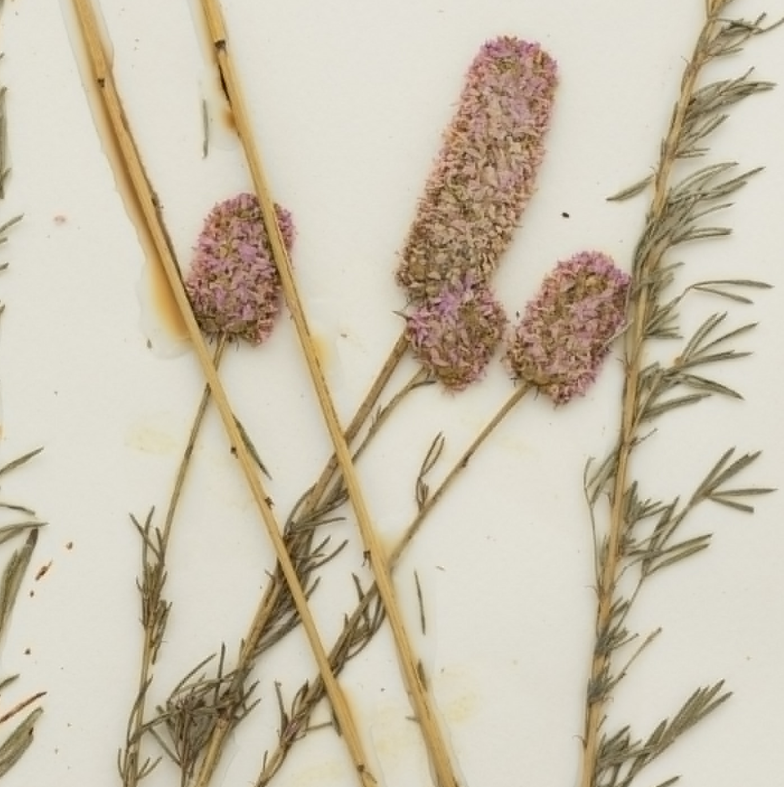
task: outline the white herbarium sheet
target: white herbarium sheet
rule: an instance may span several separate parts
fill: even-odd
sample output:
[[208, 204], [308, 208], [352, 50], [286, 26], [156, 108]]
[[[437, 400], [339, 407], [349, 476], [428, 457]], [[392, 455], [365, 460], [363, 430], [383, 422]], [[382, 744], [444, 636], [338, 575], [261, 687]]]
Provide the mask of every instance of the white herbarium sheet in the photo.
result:
[[[37, 691], [47, 691], [32, 748], [5, 778], [8, 785], [120, 785], [116, 761], [137, 687], [141, 637], [138, 597], [139, 539], [129, 519], [164, 510], [204, 381], [189, 347], [168, 346], [141, 280], [145, 257], [90, 109], [69, 3], [5, 0], [0, 19], [10, 167], [0, 221], [24, 213], [3, 249], [0, 378], [2, 382], [2, 462], [40, 445], [44, 452], [3, 483], [2, 499], [30, 505], [45, 522], [2, 649], [2, 673], [22, 676], [0, 696], [0, 713]], [[493, 284], [512, 321], [556, 262], [584, 249], [602, 250], [628, 271], [649, 202], [646, 194], [615, 204], [605, 198], [651, 173], [705, 9], [699, 0], [404, 2], [269, 3], [234, 0], [224, 5], [231, 46], [275, 199], [292, 212], [298, 232], [291, 260], [339, 417], [347, 422], [400, 333], [405, 297], [393, 281], [399, 253], [470, 62], [484, 40], [503, 34], [538, 42], [558, 61], [560, 82], [537, 189]], [[591, 528], [581, 484], [587, 460], [605, 455], [617, 437], [623, 370], [617, 345], [588, 395], [558, 409], [544, 396], [527, 398], [479, 452], [433, 512], [395, 571], [396, 588], [463, 785], [570, 785], [578, 779], [595, 603]], [[710, 549], [650, 581], [630, 623], [644, 635], [660, 626], [664, 633], [640, 656], [609, 707], [610, 718], [632, 722], [641, 738], [697, 687], [725, 679], [732, 698], [641, 777], [651, 785], [679, 773], [692, 784], [766, 784], [784, 768], [784, 635], [784, 503], [779, 493], [758, 497], [754, 516], [707, 504], [695, 514], [686, 536], [714, 533]], [[650, 433], [633, 469], [653, 497], [669, 499], [694, 487], [726, 449], [764, 452], [741, 484], [778, 487], [784, 465], [782, 259], [784, 255], [784, 88], [744, 100], [709, 140], [709, 161], [738, 161], [742, 170], [765, 166], [715, 220], [733, 229], [731, 237], [683, 245], [668, 258], [684, 264], [682, 286], [703, 279], [759, 279], [774, 285], [745, 306], [697, 294], [683, 303], [681, 332], [688, 336], [711, 313], [729, 309], [728, 328], [760, 322], [737, 346], [754, 354], [717, 370], [718, 380], [743, 392], [744, 400], [716, 398], [670, 414]], [[187, 266], [204, 216], [215, 203], [251, 187], [241, 150], [222, 112], [195, 4], [106, 1], [101, 3], [118, 89], [178, 257]], [[209, 409], [172, 536], [167, 594], [173, 605], [148, 705], [154, 708], [186, 671], [224, 644], [234, 655], [275, 558], [214, 409]], [[332, 452], [287, 310], [270, 340], [257, 349], [231, 346], [220, 369], [231, 402], [271, 473], [266, 485], [282, 520]], [[390, 546], [415, 511], [414, 482], [426, 450], [439, 431], [447, 440], [433, 479], [442, 476], [511, 391], [497, 356], [482, 382], [455, 396], [434, 386], [416, 393], [357, 466], [376, 529]], [[386, 628], [340, 676], [377, 778], [387, 784], [429, 784], [427, 760]], [[316, 673], [306, 640], [298, 629], [268, 652], [255, 672], [259, 704], [232, 737], [213, 784], [252, 784], [280, 726], [276, 682], [286, 702]], [[324, 642], [332, 643], [357, 597], [351, 574], [370, 576], [352, 517], [323, 529], [343, 550], [324, 570], [311, 604]], [[296, 743], [274, 785], [347, 785], [354, 781], [344, 745], [324, 728]], [[708, 79], [734, 78], [753, 66], [756, 79], [784, 82], [783, 29], [749, 41], [743, 52], [708, 69]], [[781, 0], [735, 0], [732, 16], [784, 15]], [[177, 769], [165, 759], [145, 782], [151, 787], [180, 783]], [[203, 114], [211, 115], [206, 158]], [[323, 704], [313, 722], [330, 721]]]

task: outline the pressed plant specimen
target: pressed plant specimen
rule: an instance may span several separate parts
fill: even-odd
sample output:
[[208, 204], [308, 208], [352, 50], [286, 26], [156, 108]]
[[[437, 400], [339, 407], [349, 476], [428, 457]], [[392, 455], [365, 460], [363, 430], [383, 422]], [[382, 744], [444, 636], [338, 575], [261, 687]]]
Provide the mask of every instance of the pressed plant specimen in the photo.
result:
[[[760, 170], [739, 171], [734, 162], [706, 163], [682, 177], [676, 167], [682, 161], [699, 161], [708, 154], [705, 139], [727, 120], [729, 107], [753, 95], [771, 89], [772, 83], [751, 79], [751, 73], [702, 85], [703, 70], [713, 61], [736, 54], [748, 40], [773, 28], [764, 26], [764, 14], [753, 20], [727, 17], [732, 0], [707, 0], [704, 22], [682, 77], [678, 96], [653, 174], [614, 197], [623, 200], [643, 191], [651, 195], [642, 233], [632, 258], [628, 324], [624, 334], [624, 376], [619, 437], [608, 457], [585, 470], [585, 493], [594, 534], [597, 605], [594, 642], [585, 706], [581, 787], [626, 787], [681, 736], [729, 698], [722, 681], [696, 688], [671, 717], [663, 719], [648, 735], [635, 734], [630, 725], [608, 717], [608, 703], [636, 659], [660, 633], [659, 628], [642, 637], [629, 629], [629, 615], [650, 577], [675, 570], [709, 546], [711, 534], [686, 535], [682, 526], [697, 508], [708, 502], [746, 513], [754, 511], [750, 499], [772, 490], [737, 481], [737, 477], [758, 459], [759, 452], [739, 453], [732, 446], [710, 465], [699, 484], [674, 500], [658, 499], [649, 478], [636, 478], [633, 459], [644, 449], [644, 439], [669, 412], [694, 406], [712, 396], [740, 399], [740, 393], [711, 377], [714, 368], [751, 354], [735, 345], [753, 330], [753, 322], [731, 328], [727, 312], [711, 312], [688, 339], [680, 337], [679, 311], [690, 294], [700, 290], [728, 303], [750, 303], [744, 291], [766, 286], [744, 278], [681, 283], [681, 264], [671, 261], [670, 252], [686, 243], [720, 238], [731, 233], [728, 227], [706, 224], [705, 217], [730, 207], [727, 201]], [[660, 360], [663, 341], [670, 360]]]
[[[503, 230], [488, 249], [470, 251], [463, 239], [453, 235], [446, 242], [464, 249], [460, 259], [440, 269], [446, 278], [435, 288], [408, 287], [412, 310], [406, 317], [406, 328], [344, 434], [348, 444], [357, 437], [409, 346], [424, 367], [378, 411], [352, 459], [357, 459], [403, 398], [426, 382], [437, 380], [456, 391], [477, 380], [501, 339], [506, 317], [487, 287], [488, 278], [511, 239], [512, 230], [532, 192], [537, 168], [543, 157], [543, 138], [549, 124], [556, 79], [555, 63], [540, 46], [504, 36], [483, 46], [470, 68], [457, 116], [445, 133], [443, 149], [417, 211], [412, 235], [425, 227], [422, 217], [436, 210], [457, 229], [461, 212], [473, 214], [465, 229], [480, 238], [490, 215], [502, 210], [506, 218]], [[306, 492], [285, 523], [284, 537], [288, 550], [307, 578], [323, 561], [327, 539], [313, 541], [317, 525], [326, 522], [350, 496], [345, 472], [338, 473], [339, 460], [334, 455], [314, 485]], [[234, 675], [246, 679], [255, 660], [299, 621], [278, 565], [274, 571], [244, 641]], [[336, 673], [383, 622], [389, 603], [381, 603], [369, 617], [367, 610], [376, 590], [366, 600], [360, 597], [360, 608], [330, 656], [331, 667]], [[201, 787], [208, 782], [229, 732], [244, 716], [240, 701], [247, 695], [233, 691], [236, 713], [202, 707], [202, 717], [212, 713], [214, 725], [208, 743], [199, 735], [198, 746], [207, 752], [195, 782]], [[298, 692], [292, 712], [286, 712], [281, 696], [281, 738], [289, 743], [303, 737], [308, 721], [299, 708], [303, 701], [310, 711], [323, 696], [324, 684], [320, 677], [313, 684], [313, 693]], [[177, 686], [167, 707], [171, 710], [186, 693], [211, 698], [214, 678], [208, 678], [196, 670]], [[448, 759], [438, 741], [433, 744], [444, 785], [453, 782]], [[417, 523], [410, 530], [408, 542], [439, 495], [423, 503]], [[415, 682], [423, 682], [421, 666], [403, 658]], [[421, 473], [423, 477], [439, 454], [437, 439]], [[260, 206], [271, 205], [266, 187], [259, 190]], [[468, 139], [463, 127], [469, 114], [475, 119]], [[458, 181], [464, 185], [457, 191], [445, 201], [446, 191]], [[276, 253], [276, 226], [266, 223]], [[224, 64], [225, 82], [233, 84], [233, 72]], [[272, 758], [264, 766], [277, 768], [283, 758]], [[478, 172], [476, 159], [484, 155], [487, 165]], [[249, 162], [253, 162], [254, 146], [247, 144]], [[418, 718], [431, 715], [420, 706]], [[279, 270], [288, 263], [276, 256]], [[439, 735], [431, 721], [431, 736]]]
[[[653, 195], [644, 230], [628, 274], [601, 251], [584, 251], [558, 263], [515, 326], [510, 328], [492, 279], [533, 192], [552, 111], [557, 75], [555, 63], [541, 46], [506, 36], [486, 42], [471, 65], [457, 109], [403, 245], [395, 277], [406, 297], [401, 335], [367, 396], [345, 430], [338, 425], [291, 273], [292, 217], [272, 201], [243, 109], [242, 96], [216, 2], [204, 1], [220, 75], [246, 151], [254, 192], [221, 202], [207, 218], [191, 272], [185, 278], [180, 306], [193, 320], [190, 330], [208, 382], [162, 530], [149, 519], [136, 522], [144, 543], [142, 589], [145, 663], [154, 664], [170, 607], [162, 594], [168, 533], [204, 409], [213, 395], [268, 529], [277, 535], [275, 517], [256, 475], [266, 472], [258, 452], [231, 411], [216, 372], [224, 344], [238, 338], [257, 345], [267, 338], [285, 297], [291, 309], [336, 452], [290, 513], [275, 544], [278, 562], [267, 576], [261, 600], [235, 655], [223, 644], [184, 675], [151, 720], [144, 713], [149, 674], [143, 669], [119, 768], [127, 786], [137, 784], [155, 765], [140, 754], [141, 738], [150, 733], [180, 768], [182, 783], [205, 787], [211, 781], [225, 744], [256, 701], [253, 669], [267, 650], [307, 618], [307, 603], [333, 550], [322, 527], [342, 515], [338, 508], [351, 502], [376, 583], [356, 582], [358, 600], [332, 648], [317, 658], [320, 673], [291, 693], [276, 680], [273, 690], [279, 713], [276, 747], [264, 754], [256, 785], [269, 784], [293, 748], [310, 730], [311, 713], [324, 698], [341, 708], [336, 678], [387, 620], [391, 622], [407, 688], [440, 787], [458, 783], [429, 708], [428, 679], [398, 620], [391, 576], [398, 559], [443, 494], [468, 465], [476, 450], [527, 392], [540, 392], [560, 407], [588, 390], [616, 339], [622, 339], [625, 385], [621, 402], [621, 435], [609, 457], [586, 470], [585, 489], [595, 534], [597, 607], [596, 642], [592, 653], [583, 738], [583, 787], [625, 786], [678, 737], [726, 699], [721, 683], [700, 688], [647, 738], [636, 739], [625, 724], [613, 731], [604, 711], [633, 659], [658, 635], [650, 634], [635, 651], [627, 619], [646, 580], [707, 548], [709, 536], [680, 537], [680, 525], [700, 503], [710, 501], [745, 511], [751, 510], [746, 498], [769, 490], [729, 483], [757, 457], [725, 452], [690, 496], [668, 502], [649, 497], [643, 480], [632, 480], [632, 461], [651, 425], [669, 412], [715, 395], [737, 398], [736, 391], [706, 376], [703, 368], [748, 354], [731, 346], [752, 327], [728, 328], [724, 313], [710, 314], [670, 363], [657, 360], [650, 350], [659, 339], [678, 340], [677, 313], [690, 292], [700, 291], [738, 303], [748, 300], [742, 290], [764, 286], [744, 279], [695, 282], [670, 297], [681, 270], [667, 255], [674, 246], [727, 235], [728, 229], [703, 222], [756, 172], [737, 173], [731, 164], [710, 164], [679, 180], [674, 164], [706, 155], [702, 142], [726, 119], [726, 107], [771, 86], [745, 76], [699, 87], [703, 66], [738, 50], [749, 38], [764, 31], [763, 20], [727, 20], [724, 13], [732, 0], [706, 3], [706, 22], [687, 68], [656, 173], [616, 197], [629, 198], [649, 188]], [[444, 435], [436, 435], [417, 469], [414, 488], [417, 511], [400, 541], [386, 555], [378, 546], [353, 466], [405, 397], [429, 383], [457, 393], [481, 379], [507, 333], [503, 360], [515, 389], [437, 487], [428, 479], [443, 453]], [[337, 709], [336, 724], [349, 746], [360, 783], [375, 781], [348, 723]], [[410, 350], [419, 366], [408, 382], [377, 409], [393, 372]], [[218, 340], [214, 358], [206, 356], [201, 334]], [[102, 90], [111, 86], [110, 74], [95, 69]], [[619, 580], [636, 575], [631, 591]], [[177, 263], [171, 258], [169, 274], [174, 282]]]

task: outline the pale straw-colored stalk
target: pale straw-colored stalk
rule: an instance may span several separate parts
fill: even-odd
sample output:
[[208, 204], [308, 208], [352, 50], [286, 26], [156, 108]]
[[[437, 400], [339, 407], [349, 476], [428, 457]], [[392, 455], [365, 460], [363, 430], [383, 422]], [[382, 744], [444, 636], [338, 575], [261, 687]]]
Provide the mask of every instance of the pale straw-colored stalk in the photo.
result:
[[[129, 127], [102, 42], [94, 9], [88, 0], [73, 0], [76, 13], [90, 63], [93, 80], [107, 115], [115, 141], [153, 244], [165, 273], [203, 373], [209, 385], [227, 435], [233, 447], [255, 503], [262, 517], [318, 665], [321, 676], [327, 686], [331, 703], [354, 764], [361, 785], [368, 787], [377, 783], [369, 770], [360, 737], [349, 706], [331, 670], [304, 592], [282, 538], [280, 529], [252, 459], [234, 418], [227, 396], [191, 308], [160, 214], [158, 203], [147, 177]], [[271, 236], [274, 249], [276, 243], [283, 246], [278, 229]]]
[[422, 678], [417, 669], [417, 663], [396, 596], [386, 555], [372, 522], [357, 475], [312, 338], [293, 275], [289, 258], [282, 238], [258, 148], [254, 139], [239, 79], [229, 52], [228, 37], [219, 3], [214, 0], [202, 0], [202, 7], [215, 55], [240, 140], [243, 147], [281, 281], [285, 299], [289, 307], [322, 412], [348, 493], [391, 628], [403, 675], [430, 758], [438, 787], [457, 787], [457, 782], [448, 749]]

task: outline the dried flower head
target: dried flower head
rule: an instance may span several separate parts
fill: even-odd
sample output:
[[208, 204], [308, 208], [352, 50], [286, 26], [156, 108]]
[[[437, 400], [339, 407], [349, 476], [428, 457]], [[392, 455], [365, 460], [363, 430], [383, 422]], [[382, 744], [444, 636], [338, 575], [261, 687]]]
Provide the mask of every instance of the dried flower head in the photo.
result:
[[507, 321], [502, 307], [485, 285], [474, 286], [469, 281], [445, 286], [440, 292], [419, 303], [407, 318], [406, 336], [415, 355], [429, 372], [449, 389], [455, 391], [462, 390], [481, 376], [501, 340]]
[[504, 360], [515, 379], [523, 380], [538, 386], [558, 404], [567, 403], [574, 395], [582, 395], [595, 379], [602, 361], [609, 351], [609, 344], [624, 324], [630, 280], [628, 274], [616, 268], [611, 258], [599, 252], [582, 252], [561, 263], [545, 279], [537, 297], [527, 305], [522, 320], [514, 330]]
[[[281, 286], [256, 195], [244, 193], [217, 204], [206, 217], [195, 251], [191, 269], [185, 281], [185, 287], [200, 327], [207, 335], [225, 334], [230, 338], [241, 338], [255, 345], [265, 340], [271, 332], [274, 319], [280, 310]], [[290, 213], [276, 205], [277, 217], [285, 245], [289, 250], [293, 242], [294, 230]]]
[[537, 43], [529, 43], [510, 37], [501, 37], [485, 43], [469, 69], [456, 116], [444, 134], [441, 153], [428, 180], [396, 274], [397, 281], [415, 299], [438, 293], [444, 283], [471, 277], [476, 283], [486, 283], [511, 239], [514, 230], [533, 191], [536, 173], [544, 155], [543, 138], [549, 125], [556, 81], [556, 63]]

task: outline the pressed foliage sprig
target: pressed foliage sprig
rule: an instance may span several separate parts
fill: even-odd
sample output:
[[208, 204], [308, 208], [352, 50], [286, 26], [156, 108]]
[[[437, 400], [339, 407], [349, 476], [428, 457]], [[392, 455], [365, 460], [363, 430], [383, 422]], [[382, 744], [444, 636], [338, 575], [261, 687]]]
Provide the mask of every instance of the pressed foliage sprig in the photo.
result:
[[[0, 577], [0, 643], [5, 642], [5, 634], [24, 578], [29, 566], [37, 542], [39, 529], [44, 523], [37, 518], [34, 511], [26, 506], [2, 501], [0, 505], [0, 513], [3, 517], [10, 516], [11, 520], [0, 525], [0, 544], [17, 540], [24, 537], [24, 543], [10, 555]], [[32, 708], [12, 730], [0, 740], [0, 779], [7, 775], [32, 744], [36, 724], [43, 712], [43, 708], [39, 705]], [[5, 198], [5, 184], [9, 171], [6, 165], [7, 144], [5, 86], [0, 85], [0, 199]], [[8, 709], [0, 709], [0, 726], [16, 718], [18, 714], [36, 704], [47, 692], [38, 691]], [[0, 478], [4, 478], [36, 456], [42, 449], [36, 449], [8, 462], [0, 468]], [[0, 223], [0, 246], [6, 243], [8, 230], [20, 220], [19, 216]], [[18, 679], [18, 674], [0, 678], [0, 698], [5, 690]], [[1, 262], [0, 271], [4, 271], [9, 263]], [[4, 311], [5, 305], [0, 302], [0, 314]]]
[[[689, 339], [681, 340], [678, 326], [679, 306], [689, 291], [704, 291], [733, 302], [749, 303], [741, 290], [766, 286], [746, 279], [699, 282], [686, 288], [676, 298], [666, 295], [680, 266], [667, 260], [668, 251], [686, 242], [728, 236], [729, 228], [706, 224], [703, 217], [730, 206], [726, 199], [740, 189], [759, 169], [738, 173], [733, 162], [706, 164], [678, 181], [674, 168], [681, 160], [698, 160], [706, 155], [705, 139], [727, 119], [728, 108], [745, 98], [773, 87], [771, 83], [753, 80], [750, 71], [736, 78], [699, 86], [702, 71], [711, 62], [738, 52], [749, 39], [772, 28], [763, 26], [764, 14], [753, 20], [730, 19], [725, 13], [734, 0], [707, 0], [705, 20], [681, 81], [680, 91], [654, 174], [614, 197], [625, 200], [651, 186], [652, 195], [643, 231], [633, 256], [629, 322], [625, 335], [624, 374], [620, 434], [615, 448], [603, 462], [586, 470], [585, 490], [594, 530], [597, 604], [595, 637], [586, 699], [581, 787], [626, 787], [677, 739], [730, 697], [721, 682], [697, 688], [671, 717], [663, 720], [648, 736], [638, 737], [627, 723], [610, 728], [606, 719], [608, 701], [638, 655], [660, 634], [657, 628], [628, 653], [637, 636], [627, 629], [628, 616], [648, 578], [705, 550], [711, 535], [681, 536], [681, 525], [700, 504], [709, 501], [744, 512], [754, 511], [747, 499], [772, 490], [736, 483], [735, 477], [754, 462], [760, 453], [736, 455], [734, 447], [724, 452], [693, 491], [670, 501], [655, 500], [642, 482], [632, 478], [632, 461], [645, 435], [664, 414], [717, 395], [740, 399], [738, 392], [704, 375], [710, 366], [750, 355], [733, 344], [753, 329], [753, 323], [726, 329], [726, 313], [711, 313]], [[682, 341], [673, 361], [665, 363], [651, 359], [652, 345], [658, 340]], [[622, 574], [634, 584], [628, 596], [619, 583]], [[609, 508], [606, 528], [600, 525], [605, 497]]]
[[[14, 521], [0, 526], [0, 544], [16, 540], [25, 536], [23, 545], [14, 551], [7, 561], [0, 577], [0, 642], [3, 639], [23, 581], [29, 567], [37, 541], [39, 528], [44, 524], [35, 515], [34, 511], [23, 505], [1, 502], [0, 509], [4, 514], [11, 514]], [[0, 743], [0, 778], [6, 775], [24, 754], [32, 743], [36, 723], [43, 713], [41, 705], [33, 708]], [[47, 693], [40, 690], [8, 709], [0, 709], [0, 725], [11, 720], [24, 710], [37, 703]], [[15, 459], [0, 467], [0, 478], [22, 465], [40, 453], [38, 449]], [[0, 697], [6, 689], [18, 679], [19, 674], [0, 678]]]

